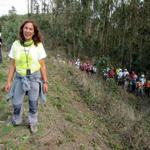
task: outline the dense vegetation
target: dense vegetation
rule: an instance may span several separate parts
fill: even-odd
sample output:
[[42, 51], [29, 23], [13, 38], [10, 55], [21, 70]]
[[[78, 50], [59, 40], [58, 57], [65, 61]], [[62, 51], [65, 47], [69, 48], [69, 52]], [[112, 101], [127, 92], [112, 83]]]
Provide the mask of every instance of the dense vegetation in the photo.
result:
[[73, 0], [55, 0], [54, 2], [50, 1], [40, 1], [43, 3], [39, 3], [35, 0], [31, 0], [31, 6], [28, 15], [22, 16], [15, 15], [15, 10], [9, 11], [11, 15], [7, 16], [0, 17], [0, 28], [2, 31], [2, 35], [4, 39], [4, 43], [7, 48], [10, 48], [10, 43], [15, 39], [16, 35], [17, 28], [21, 21], [28, 18], [36, 20], [42, 30], [46, 44], [49, 44], [50, 50], [59, 49], [65, 52], [70, 57], [75, 59], [75, 58], [79, 57], [83, 59], [88, 58], [93, 58], [92, 60], [96, 61], [104, 57], [114, 66], [124, 67], [130, 70], [135, 70], [140, 73], [142, 72], [147, 74], [148, 77], [150, 67], [150, 63], [149, 59], [150, 53], [150, 11], [150, 2], [147, 0], [142, 1], [140, 0], [100, 0], [79, 0], [81, 1]]
[[73, 66], [66, 64], [57, 62], [55, 58], [57, 53], [49, 51], [46, 61], [47, 71], [49, 83], [49, 91], [47, 95], [47, 101], [46, 105], [42, 105], [39, 101], [39, 118], [38, 131], [36, 135], [31, 135], [27, 126], [28, 122], [28, 104], [27, 97], [25, 97], [23, 120], [24, 124], [21, 126], [13, 127], [11, 123], [11, 119], [13, 112], [11, 101], [7, 104], [5, 98], [6, 94], [3, 87], [5, 85], [8, 73], [8, 67], [10, 63], [10, 59], [8, 57], [8, 52], [3, 52], [3, 62], [0, 66], [0, 109], [0, 149], [15, 150], [68, 150], [111, 150], [150, 150], [150, 118], [149, 99], [142, 100], [132, 94], [129, 94], [122, 89], [122, 87], [117, 86], [113, 80], [109, 80], [108, 82], [102, 80], [101, 77], [96, 78], [87, 76], [85, 72], [80, 71]]

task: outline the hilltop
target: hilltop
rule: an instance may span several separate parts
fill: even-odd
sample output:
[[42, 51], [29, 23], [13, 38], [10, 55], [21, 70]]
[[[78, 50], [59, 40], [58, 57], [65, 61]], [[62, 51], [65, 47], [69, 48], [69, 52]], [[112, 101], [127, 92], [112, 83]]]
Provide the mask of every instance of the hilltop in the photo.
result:
[[6, 94], [3, 89], [8, 73], [8, 68], [10, 61], [5, 51], [3, 54], [3, 62], [0, 66], [0, 85], [1, 89], [0, 94], [1, 99], [0, 104], [0, 149], [17, 150], [112, 150], [110, 149], [119, 150], [124, 150], [128, 149], [139, 150], [143, 149], [148, 150], [150, 149], [150, 133], [149, 135], [150, 127], [150, 116], [149, 101], [147, 100], [143, 101], [132, 94], [125, 92], [122, 88], [117, 86], [114, 82], [109, 82], [103, 81], [99, 75], [95, 76], [87, 76], [87, 74], [78, 70], [73, 66], [69, 65], [66, 63], [58, 63], [55, 58], [56, 54], [49, 52], [46, 62], [49, 84], [49, 91], [47, 95], [47, 105], [44, 105], [39, 101], [39, 129], [36, 135], [31, 135], [27, 127], [28, 119], [27, 117], [28, 107], [27, 97], [25, 100], [24, 115], [24, 126], [13, 127], [10, 123], [13, 111], [11, 104], [12, 103], [6, 104], [5, 99]]

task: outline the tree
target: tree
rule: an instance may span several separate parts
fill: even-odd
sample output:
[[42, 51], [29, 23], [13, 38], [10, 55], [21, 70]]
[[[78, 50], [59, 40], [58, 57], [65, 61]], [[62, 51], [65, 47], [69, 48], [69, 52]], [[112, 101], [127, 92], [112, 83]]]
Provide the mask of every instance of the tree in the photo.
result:
[[16, 10], [14, 6], [13, 5], [9, 11], [9, 15], [16, 14]]

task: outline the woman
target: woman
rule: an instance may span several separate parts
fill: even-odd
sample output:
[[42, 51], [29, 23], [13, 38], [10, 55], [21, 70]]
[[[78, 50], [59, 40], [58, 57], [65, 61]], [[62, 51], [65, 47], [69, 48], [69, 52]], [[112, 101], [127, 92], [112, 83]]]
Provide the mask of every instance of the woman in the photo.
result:
[[[39, 95], [41, 101], [42, 99], [43, 103], [46, 103], [46, 98], [44, 93], [48, 93], [48, 84], [46, 72], [46, 68], [44, 60], [45, 57], [46, 59], [46, 54], [42, 43], [41, 34], [39, 29], [37, 25], [32, 21], [27, 20], [20, 26], [19, 33], [19, 40], [17, 40], [13, 43], [10, 51], [9, 56], [12, 59], [10, 67], [6, 85], [4, 90], [8, 93], [6, 99], [9, 100], [11, 96], [12, 98], [12, 103], [14, 110], [14, 112], [12, 120], [12, 124], [14, 125], [18, 125], [22, 124], [22, 117], [23, 109], [24, 97], [26, 93], [28, 95], [29, 103], [29, 113], [28, 111], [29, 126], [31, 133], [36, 133], [37, 129], [38, 117], [38, 99]], [[11, 83], [13, 78], [15, 72], [17, 74], [16, 75], [11, 86]]]

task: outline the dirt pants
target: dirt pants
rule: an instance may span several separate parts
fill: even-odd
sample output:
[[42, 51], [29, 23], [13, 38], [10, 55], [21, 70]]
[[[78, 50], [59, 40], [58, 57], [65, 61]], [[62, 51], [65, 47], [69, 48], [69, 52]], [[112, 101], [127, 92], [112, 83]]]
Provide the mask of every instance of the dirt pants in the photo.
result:
[[[38, 121], [38, 105], [39, 89], [39, 83], [35, 82], [31, 82], [30, 86], [31, 86], [30, 92], [29, 90], [28, 93], [29, 109], [28, 113], [29, 125], [36, 125]], [[24, 92], [22, 88], [21, 90], [17, 90], [17, 86], [20, 87], [20, 85], [16, 85], [16, 86], [13, 98], [15, 99], [15, 103], [13, 103], [14, 113], [12, 121], [12, 123], [17, 125], [22, 123], [23, 106], [24, 102], [24, 97], [26, 93], [27, 92]], [[22, 82], [18, 83], [21, 84], [21, 83]], [[18, 92], [19, 91], [19, 94]]]

